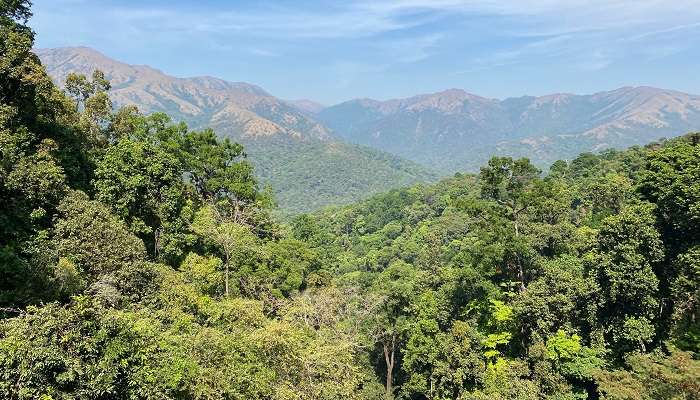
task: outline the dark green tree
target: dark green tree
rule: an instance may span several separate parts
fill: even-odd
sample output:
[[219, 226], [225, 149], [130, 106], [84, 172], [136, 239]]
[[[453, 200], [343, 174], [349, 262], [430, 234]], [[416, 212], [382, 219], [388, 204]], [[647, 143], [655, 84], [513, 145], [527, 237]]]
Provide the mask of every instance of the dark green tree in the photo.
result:
[[689, 246], [700, 242], [700, 178], [700, 144], [695, 144], [689, 139], [682, 139], [677, 142], [659, 149], [650, 153], [647, 159], [647, 164], [639, 185], [639, 190], [643, 197], [657, 205], [656, 211], [667, 246], [671, 246], [672, 256], [678, 254]]
[[513, 244], [515, 249], [512, 262], [516, 277], [520, 285], [518, 290], [525, 291], [526, 281], [525, 261], [519, 249], [523, 220], [532, 200], [530, 188], [538, 179], [540, 172], [526, 157], [515, 161], [509, 157], [494, 157], [489, 160], [488, 166], [482, 168], [480, 173], [481, 193], [483, 198], [495, 201], [504, 209], [507, 217], [511, 222], [513, 230]]
[[188, 246], [188, 216], [191, 200], [182, 177], [185, 171], [180, 161], [173, 155], [149, 142], [124, 139], [107, 149], [103, 157], [98, 161], [95, 173], [94, 185], [96, 199], [111, 206], [117, 216], [126, 221], [132, 232], [136, 234], [146, 243], [149, 253], [155, 258], [171, 259], [181, 256], [184, 248]]
[[599, 322], [607, 333], [607, 337], [617, 352], [624, 352], [635, 348], [645, 350], [656, 336], [654, 322], [659, 316], [659, 280], [654, 271], [654, 267], [663, 260], [664, 250], [660, 234], [655, 228], [654, 207], [646, 202], [626, 208], [618, 215], [606, 218], [599, 232], [595, 253], [591, 261], [591, 271], [600, 289], [603, 303], [599, 310]]

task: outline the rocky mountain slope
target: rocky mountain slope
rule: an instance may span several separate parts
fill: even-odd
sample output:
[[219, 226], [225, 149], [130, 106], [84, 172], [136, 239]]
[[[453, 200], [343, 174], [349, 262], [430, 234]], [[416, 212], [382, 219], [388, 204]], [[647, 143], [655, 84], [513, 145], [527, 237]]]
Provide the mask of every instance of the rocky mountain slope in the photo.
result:
[[312, 116], [322, 111], [326, 106], [312, 100], [306, 99], [297, 99], [295, 100], [287, 100], [288, 104], [305, 113]]
[[235, 138], [280, 135], [287, 135], [299, 138], [327, 139], [330, 133], [325, 127], [305, 115], [294, 106], [276, 98], [257, 86], [242, 82], [230, 82], [212, 77], [175, 78], [148, 66], [126, 64], [112, 59], [92, 49], [84, 47], [41, 49], [36, 51], [51, 76], [61, 84], [69, 72], [76, 72], [88, 75], [95, 69], [103, 70], [113, 87], [110, 95], [116, 106], [136, 104], [142, 112], [149, 113], [158, 111], [165, 112], [175, 118], [187, 121], [196, 127], [209, 126], [224, 135]]
[[[321, 202], [345, 202], [340, 189], [326, 185], [343, 181], [353, 182], [357, 175], [367, 175], [360, 167], [350, 171], [342, 168], [362, 162], [388, 172], [378, 182], [364, 182], [381, 190], [432, 175], [416, 165], [398, 161], [386, 155], [342, 143], [338, 139], [388, 152], [446, 174], [458, 171], [474, 171], [494, 154], [529, 157], [538, 165], [546, 165], [557, 159], [569, 159], [585, 151], [595, 151], [610, 147], [622, 148], [700, 129], [700, 96], [649, 87], [628, 87], [590, 95], [556, 94], [538, 97], [526, 96], [501, 100], [482, 97], [457, 89], [385, 101], [358, 99], [327, 107], [309, 100], [281, 100], [254, 85], [208, 77], [176, 78], [147, 66], [128, 65], [111, 59], [87, 47], [37, 50], [49, 72], [59, 83], [70, 72], [91, 73], [94, 68], [102, 69], [113, 83], [112, 98], [117, 105], [136, 104], [144, 112], [163, 111], [198, 128], [207, 126], [246, 145], [263, 178], [276, 186], [286, 208], [299, 201], [290, 183], [280, 179], [281, 166], [300, 169], [299, 192], [307, 204], [312, 193], [325, 193], [331, 196]], [[281, 194], [288, 187], [294, 195]], [[348, 173], [346, 177], [328, 175]]]
[[525, 155], [542, 164], [561, 158], [570, 158], [583, 151], [592, 151], [610, 147], [625, 147], [664, 137], [676, 136], [700, 128], [700, 96], [649, 87], [627, 87], [616, 90], [588, 95], [556, 94], [539, 97], [524, 97], [501, 100], [484, 98], [456, 89], [402, 99], [379, 101], [368, 99], [351, 100], [322, 110], [315, 117], [347, 140], [379, 148], [447, 172], [458, 170], [472, 170], [493, 154]]
[[310, 115], [322, 107], [309, 101], [284, 101], [273, 96], [258, 86], [241, 82], [230, 82], [211, 77], [177, 78], [147, 66], [126, 64], [112, 59], [90, 48], [74, 47], [36, 50], [49, 74], [60, 84], [70, 72], [90, 74], [96, 69], [102, 70], [113, 86], [110, 95], [116, 107], [134, 104], [144, 113], [165, 112], [178, 121], [184, 121], [194, 128], [212, 127], [220, 136], [230, 137], [243, 144], [262, 182], [272, 185], [283, 212], [300, 212], [331, 204], [348, 203], [388, 189], [434, 179], [435, 175], [422, 166], [379, 151], [345, 143], [333, 136], [328, 128], [314, 120]]

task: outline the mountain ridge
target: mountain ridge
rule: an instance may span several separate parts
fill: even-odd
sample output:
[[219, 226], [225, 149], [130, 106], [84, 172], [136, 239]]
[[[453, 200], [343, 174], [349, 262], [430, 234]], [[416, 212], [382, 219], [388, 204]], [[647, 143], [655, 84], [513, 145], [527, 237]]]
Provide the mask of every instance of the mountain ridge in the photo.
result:
[[54, 49], [35, 49], [48, 72], [60, 85], [70, 71], [90, 75], [94, 69], [101, 69], [113, 85], [110, 95], [117, 106], [135, 104], [145, 113], [160, 111], [179, 119], [185, 120], [196, 128], [210, 126], [222, 134], [234, 138], [277, 135], [281, 134], [299, 138], [313, 138], [325, 140], [331, 136], [329, 130], [306, 115], [273, 96], [259, 86], [243, 82], [232, 82], [209, 76], [200, 76], [185, 78], [175, 77], [149, 66], [128, 64], [110, 58], [96, 50], [86, 47], [66, 47]]
[[[544, 165], [559, 159], [569, 159], [581, 152], [626, 147], [665, 137], [676, 136], [700, 127], [700, 96], [648, 86], [629, 86], [589, 94], [555, 93], [538, 96], [510, 97], [503, 99], [485, 97], [457, 88], [385, 100], [366, 98], [353, 99], [326, 107], [309, 99], [285, 100], [276, 98], [259, 86], [243, 82], [232, 82], [209, 76], [177, 78], [145, 65], [131, 65], [115, 61], [89, 47], [36, 50], [51, 74], [59, 82], [69, 72], [91, 73], [94, 68], [102, 68], [113, 83], [112, 97], [117, 105], [135, 104], [145, 112], [162, 111], [197, 128], [212, 127], [220, 134], [249, 145], [262, 138], [282, 137], [293, 142], [316, 140], [329, 142], [338, 139], [387, 152], [445, 174], [461, 171], [475, 171], [492, 155], [528, 156], [537, 164]], [[266, 140], [278, 144], [280, 140]]]
[[559, 93], [540, 96], [526, 96], [495, 99], [479, 96], [460, 89], [452, 89], [404, 98], [381, 101], [367, 98], [349, 100], [327, 108], [317, 114], [316, 118], [346, 140], [381, 149], [438, 169], [445, 173], [461, 170], [475, 170], [489, 155], [496, 154], [522, 156], [532, 152], [536, 153], [535, 161], [542, 165], [560, 158], [571, 158], [581, 152], [640, 144], [666, 136], [676, 136], [700, 127], [700, 96], [677, 91], [644, 86], [630, 86], [586, 95]]
[[261, 182], [272, 186], [282, 212], [286, 214], [302, 212], [333, 204], [346, 204], [392, 188], [433, 180], [437, 177], [428, 168], [381, 151], [343, 142], [334, 136], [330, 130], [313, 119], [309, 109], [316, 103], [282, 100], [273, 96], [259, 86], [243, 82], [232, 82], [209, 76], [179, 78], [168, 75], [157, 69], [146, 66], [132, 65], [114, 60], [95, 50], [84, 47], [35, 50], [48, 72], [57, 83], [61, 84], [69, 73], [74, 72], [89, 75], [96, 69], [102, 70], [111, 83], [110, 97], [117, 107], [134, 103], [143, 113], [164, 112], [176, 121], [184, 121], [194, 129], [211, 128], [220, 136], [230, 138], [243, 144]]

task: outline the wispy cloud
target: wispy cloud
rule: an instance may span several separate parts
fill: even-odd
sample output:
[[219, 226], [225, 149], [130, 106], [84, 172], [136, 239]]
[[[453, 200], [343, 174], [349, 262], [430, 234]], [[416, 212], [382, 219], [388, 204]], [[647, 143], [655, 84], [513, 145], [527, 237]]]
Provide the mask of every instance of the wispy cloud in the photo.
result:
[[445, 38], [445, 34], [441, 33], [433, 33], [406, 38], [384, 40], [373, 43], [382, 53], [388, 55], [393, 61], [404, 63], [412, 63], [421, 61], [430, 57], [438, 46], [440, 41]]
[[[524, 38], [525, 43], [514, 44], [505, 50], [499, 49], [471, 58], [469, 67], [463, 73], [485, 68], [530, 63], [535, 59], [557, 58], [570, 61], [572, 65], [590, 71], [601, 70], [620, 60], [631, 57], [640, 57], [647, 60], [658, 59], [685, 51], [700, 34], [700, 0], [682, 0], [674, 2], [650, 1], [626, 1], [571, 0], [566, 2], [539, 0], [488, 2], [438, 0], [436, 7], [450, 8], [454, 12], [474, 12], [478, 10], [489, 15], [496, 14], [504, 18], [519, 17], [515, 20], [509, 19], [503, 25], [503, 37]], [[423, 6], [430, 7], [430, 2], [417, 0], [405, 0], [403, 7]]]
[[380, 74], [385, 71], [390, 66], [387, 64], [382, 64], [362, 62], [347, 60], [339, 60], [332, 63], [325, 68], [333, 77], [333, 86], [337, 89], [347, 89], [361, 81], [372, 77], [370, 75]]
[[575, 71], [603, 71], [634, 60], [659, 60], [698, 48], [700, 36], [700, 0], [360, 0], [341, 2], [319, 0], [281, 1], [239, 1], [209, 0], [196, 4], [182, 0], [167, 2], [136, 2], [124, 0], [93, 2], [82, 0], [37, 0], [37, 22], [43, 33], [38, 36], [43, 46], [84, 44], [115, 48], [124, 55], [141, 47], [140, 57], [150, 48], [180, 52], [190, 50], [204, 55], [206, 50], [246, 55], [245, 62], [270, 62], [272, 58], [302, 64], [304, 59], [309, 60], [307, 68], [324, 70], [331, 85], [349, 87], [365, 75], [378, 75], [377, 70], [412, 71], [425, 67], [427, 76], [436, 73], [450, 74], [538, 65], [544, 69], [555, 63]]
[[564, 34], [530, 42], [523, 45], [505, 50], [493, 52], [482, 57], [478, 57], [473, 60], [474, 63], [483, 65], [500, 66], [512, 64], [517, 62], [525, 57], [539, 56], [537, 57], [559, 56], [566, 52], [572, 39], [571, 34]]
[[249, 47], [248, 52], [254, 55], [265, 57], [277, 57], [280, 55], [277, 53], [266, 49], [260, 48], [250, 48]]
[[[510, 33], [521, 35], [554, 35], [574, 32], [650, 25], [661, 26], [661, 30], [672, 29], [680, 23], [697, 24], [700, 17], [700, 0], [692, 0], [499, 0], [363, 0], [346, 2], [332, 7], [315, 5], [305, 7], [301, 4], [249, 7], [238, 7], [236, 11], [214, 7], [176, 7], [147, 3], [120, 5], [101, 5], [104, 13], [127, 24], [133, 23], [144, 29], [154, 25], [153, 20], [157, 17], [157, 26], [176, 31], [189, 31], [212, 32], [233, 31], [249, 35], [310, 38], [364, 37], [419, 26], [448, 16], [461, 15], [465, 16], [520, 17], [532, 19], [532, 24], [524, 23]], [[75, 5], [76, 0], [57, 0], [54, 4]], [[152, 23], [143, 24], [144, 20]]]
[[160, 27], [174, 32], [209, 33], [220, 34], [233, 33], [245, 36], [284, 39], [302, 39], [311, 38], [326, 39], [366, 37], [385, 32], [410, 28], [427, 22], [428, 17], [401, 18], [391, 13], [376, 13], [353, 6], [331, 9], [316, 10], [277, 6], [234, 11], [198, 9], [194, 10], [184, 10], [176, 8], [159, 8], [145, 4], [142, 6], [116, 7], [109, 12], [123, 23], [140, 27], [148, 27], [154, 18], [158, 18]]
[[625, 39], [630, 41], [643, 40], [651, 37], [666, 36], [672, 36], [681, 33], [685, 33], [695, 31], [700, 31], [700, 21], [698, 22], [692, 23], [668, 27], [668, 28], [661, 29], [644, 32], [640, 34], [634, 35]]

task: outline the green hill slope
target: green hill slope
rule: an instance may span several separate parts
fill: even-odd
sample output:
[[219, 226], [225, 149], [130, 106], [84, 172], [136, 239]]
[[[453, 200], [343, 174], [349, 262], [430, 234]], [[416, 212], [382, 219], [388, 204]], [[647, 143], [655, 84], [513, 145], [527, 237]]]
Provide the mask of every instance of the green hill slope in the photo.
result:
[[293, 214], [317, 209], [324, 206], [346, 204], [359, 200], [388, 189], [407, 186], [420, 182], [427, 182], [435, 180], [437, 176], [422, 166], [381, 151], [341, 142], [313, 140], [302, 141], [285, 138], [264, 138], [243, 142], [250, 160], [255, 166], [255, 170], [262, 183], [271, 185], [278, 205], [284, 214]]

